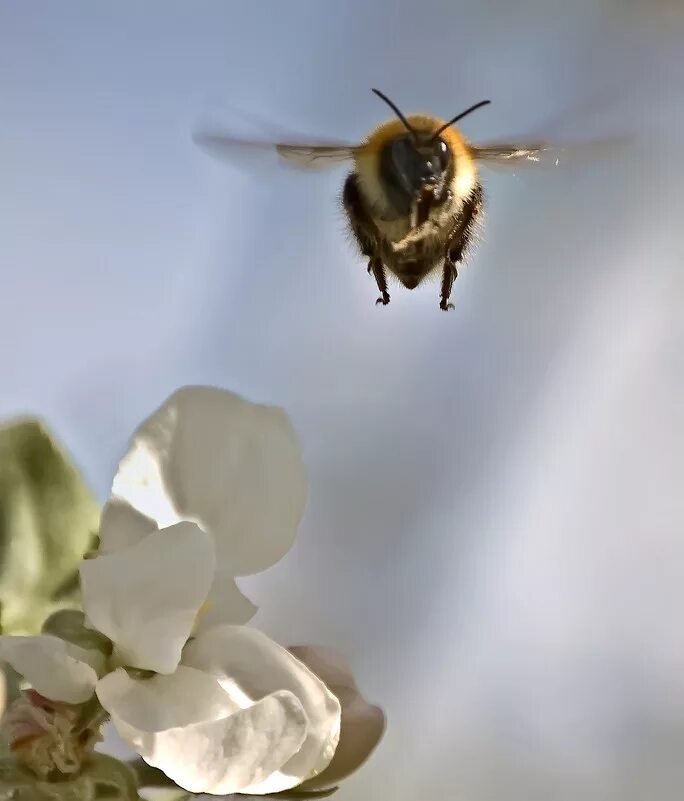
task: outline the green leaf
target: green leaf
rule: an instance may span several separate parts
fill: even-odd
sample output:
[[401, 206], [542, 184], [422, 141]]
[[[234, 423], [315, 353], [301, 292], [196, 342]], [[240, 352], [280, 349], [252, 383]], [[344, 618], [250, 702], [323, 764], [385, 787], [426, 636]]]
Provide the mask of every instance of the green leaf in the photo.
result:
[[139, 798], [137, 778], [134, 771], [129, 768], [126, 764], [106, 754], [97, 753], [92, 755], [81, 775], [91, 781], [94, 791], [94, 798], [98, 800], [119, 801], [135, 801]]
[[35, 634], [49, 614], [61, 608], [80, 606], [78, 579], [78, 566], [84, 555], [92, 546], [99, 527], [100, 508], [91, 491], [64, 451], [39, 419], [30, 418], [11, 422], [0, 428], [0, 587], [1, 631], [6, 634]]
[[[335, 787], [321, 791], [298, 791], [296, 787], [289, 791], [273, 794], [265, 797], [274, 801], [283, 801], [304, 801], [304, 799], [320, 799], [329, 797], [336, 793], [339, 788]], [[236, 799], [248, 799], [250, 796], [237, 795]]]
[[147, 788], [167, 788], [178, 789], [176, 784], [163, 773], [160, 769], [150, 766], [140, 758], [136, 758], [126, 762], [127, 767], [135, 773], [139, 786]]

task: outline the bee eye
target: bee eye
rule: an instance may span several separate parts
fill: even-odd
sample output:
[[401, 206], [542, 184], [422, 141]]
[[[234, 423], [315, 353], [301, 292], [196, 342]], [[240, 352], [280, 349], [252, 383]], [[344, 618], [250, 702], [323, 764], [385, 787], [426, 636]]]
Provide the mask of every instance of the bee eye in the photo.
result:
[[446, 143], [440, 138], [436, 144], [436, 150], [440, 166], [444, 172], [446, 170], [451, 160], [451, 153]]

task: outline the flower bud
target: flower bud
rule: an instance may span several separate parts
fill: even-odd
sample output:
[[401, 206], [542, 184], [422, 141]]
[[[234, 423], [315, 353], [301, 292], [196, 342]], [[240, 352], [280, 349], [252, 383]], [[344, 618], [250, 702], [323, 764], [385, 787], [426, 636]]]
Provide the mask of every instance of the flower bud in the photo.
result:
[[41, 779], [48, 780], [79, 773], [84, 761], [92, 752], [96, 743], [102, 739], [99, 729], [83, 725], [82, 710], [80, 706], [51, 701], [33, 690], [27, 690], [8, 707], [3, 726], [9, 745], [9, 752], [20, 763]]

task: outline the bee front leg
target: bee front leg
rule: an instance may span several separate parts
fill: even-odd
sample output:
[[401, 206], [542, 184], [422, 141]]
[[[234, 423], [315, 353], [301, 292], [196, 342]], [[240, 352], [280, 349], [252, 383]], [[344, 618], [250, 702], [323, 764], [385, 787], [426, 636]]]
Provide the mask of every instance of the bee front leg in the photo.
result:
[[382, 297], [377, 299], [376, 304], [387, 305], [390, 301], [390, 296], [387, 290], [387, 284], [384, 266], [381, 259], [377, 257], [372, 257], [369, 262], [368, 267], [368, 272], [373, 274]]

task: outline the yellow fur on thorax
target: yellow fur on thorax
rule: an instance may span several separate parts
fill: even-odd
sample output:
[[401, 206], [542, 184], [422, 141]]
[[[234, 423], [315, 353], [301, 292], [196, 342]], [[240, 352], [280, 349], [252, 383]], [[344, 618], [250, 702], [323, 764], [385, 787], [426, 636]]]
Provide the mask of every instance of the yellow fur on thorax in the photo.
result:
[[[406, 128], [398, 118], [382, 124], [373, 130], [355, 153], [355, 164], [361, 192], [364, 197], [376, 212], [392, 214], [380, 178], [380, 155], [385, 145], [393, 139], [406, 133]], [[470, 153], [466, 141], [460, 132], [454, 127], [448, 127], [441, 134], [441, 138], [447, 143], [455, 164], [455, 175], [450, 188], [456, 197], [466, 199], [477, 183], [477, 172], [475, 162]], [[423, 132], [436, 132], [445, 123], [441, 119], [425, 115], [411, 115], [406, 118], [413, 129]], [[405, 226], [404, 221], [395, 221], [387, 228], [392, 229], [396, 228], [396, 235], [401, 236]]]

